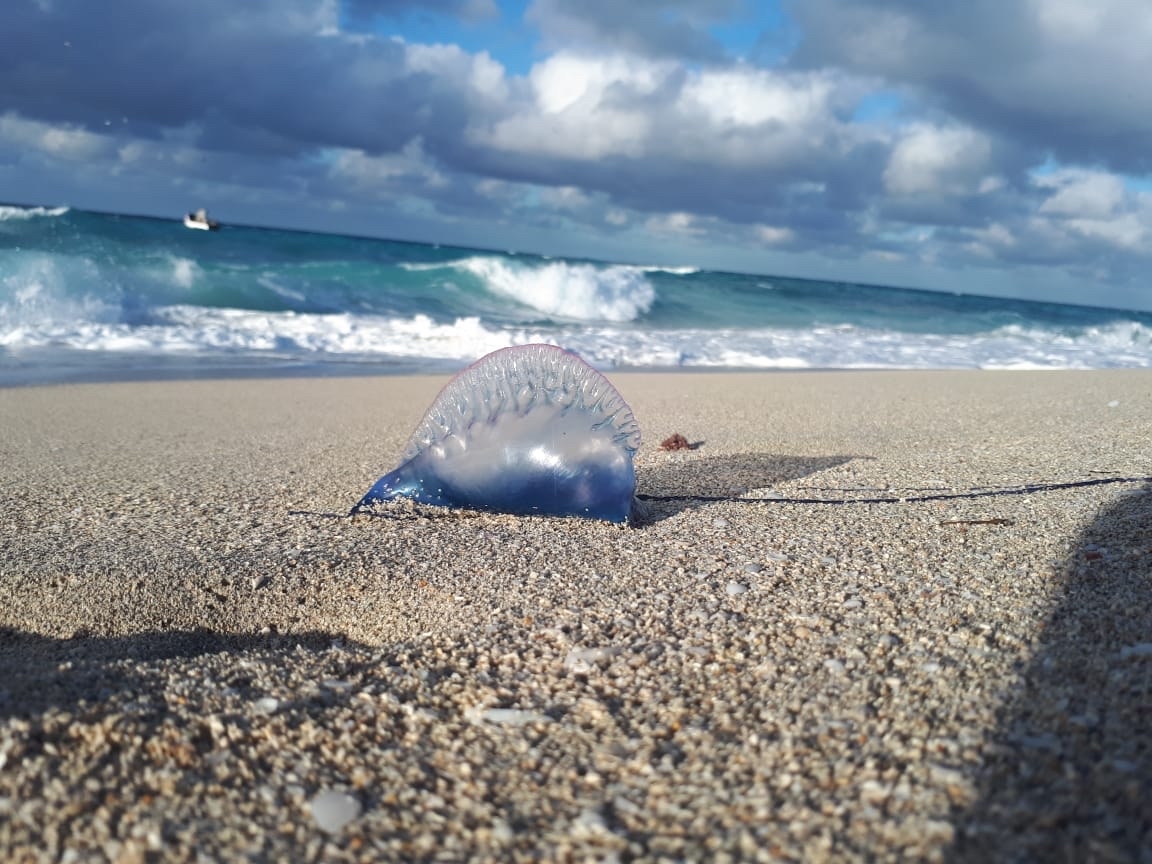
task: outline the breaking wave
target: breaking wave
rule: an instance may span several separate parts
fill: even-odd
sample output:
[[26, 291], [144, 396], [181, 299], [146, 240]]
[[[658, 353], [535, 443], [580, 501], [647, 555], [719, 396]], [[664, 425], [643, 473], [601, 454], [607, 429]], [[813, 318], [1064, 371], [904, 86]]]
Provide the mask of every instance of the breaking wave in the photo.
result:
[[52, 217], [61, 216], [69, 212], [69, 207], [46, 208], [42, 207], [22, 207], [10, 205], [0, 205], [0, 222], [31, 219], [42, 217]]

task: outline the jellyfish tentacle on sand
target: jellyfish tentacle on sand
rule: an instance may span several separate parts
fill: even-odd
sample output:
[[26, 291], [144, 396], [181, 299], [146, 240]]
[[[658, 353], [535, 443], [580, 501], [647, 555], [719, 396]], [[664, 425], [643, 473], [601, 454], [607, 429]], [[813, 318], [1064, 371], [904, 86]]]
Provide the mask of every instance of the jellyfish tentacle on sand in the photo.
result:
[[371, 510], [373, 505], [401, 498], [432, 505], [524, 515], [571, 516], [626, 523], [634, 507], [636, 482], [633, 457], [640, 444], [640, 431], [631, 409], [607, 379], [572, 352], [551, 345], [535, 344], [505, 348], [487, 355], [457, 375], [439, 394], [416, 429], [397, 468], [379, 479], [353, 509], [353, 514]]

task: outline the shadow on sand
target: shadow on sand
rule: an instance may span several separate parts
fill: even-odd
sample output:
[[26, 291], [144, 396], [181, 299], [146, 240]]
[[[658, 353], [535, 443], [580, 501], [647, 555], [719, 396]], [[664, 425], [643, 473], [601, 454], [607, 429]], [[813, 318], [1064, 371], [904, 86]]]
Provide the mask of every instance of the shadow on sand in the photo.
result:
[[739, 497], [751, 491], [802, 478], [864, 457], [842, 455], [801, 457], [750, 453], [696, 458], [641, 467], [638, 471], [638, 490], [646, 511], [639, 524], [652, 524], [692, 508], [704, 506], [717, 500], [746, 500]]
[[1016, 691], [1004, 706], [994, 740], [996, 753], [977, 775], [977, 802], [955, 815], [956, 839], [947, 859], [954, 862], [1032, 861], [1041, 862], [1152, 862], [1152, 485], [1147, 485], [1102, 512], [1082, 538], [1071, 560], [1066, 563], [1064, 593], [1047, 623], [1038, 651], [1022, 674]]
[[152, 632], [122, 637], [77, 636], [69, 639], [59, 639], [26, 633], [0, 626], [0, 717], [40, 715], [52, 707], [71, 712], [82, 700], [93, 705], [121, 692], [140, 693], [155, 690], [155, 674], [137, 671], [138, 664], [177, 658], [189, 658], [225, 652], [271, 654], [300, 646], [313, 651], [329, 649], [334, 642], [349, 643], [341, 635], [319, 632], [286, 635], [242, 634], [222, 634], [207, 630]]

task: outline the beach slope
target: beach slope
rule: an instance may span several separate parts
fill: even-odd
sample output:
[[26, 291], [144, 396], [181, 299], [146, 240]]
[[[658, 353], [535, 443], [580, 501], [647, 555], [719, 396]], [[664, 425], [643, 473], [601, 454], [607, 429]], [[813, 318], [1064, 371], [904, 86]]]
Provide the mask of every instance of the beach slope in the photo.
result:
[[[343, 516], [380, 474], [391, 468], [443, 377], [100, 384], [0, 390], [0, 858], [6, 861], [269, 860], [1138, 860], [1152, 854], [1152, 493], [1152, 374], [1142, 371], [612, 375], [646, 436], [636, 464], [646, 513], [635, 527], [396, 507], [385, 518]], [[656, 445], [676, 432], [698, 447], [663, 453]]]

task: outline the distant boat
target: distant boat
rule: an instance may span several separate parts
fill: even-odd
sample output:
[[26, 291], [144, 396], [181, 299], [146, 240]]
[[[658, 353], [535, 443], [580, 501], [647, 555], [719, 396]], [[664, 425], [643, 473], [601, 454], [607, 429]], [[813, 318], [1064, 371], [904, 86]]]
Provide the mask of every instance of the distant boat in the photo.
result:
[[183, 218], [184, 226], [190, 229], [215, 231], [219, 229], [220, 225], [217, 221], [209, 219], [205, 209], [199, 209], [194, 212], [185, 214]]

